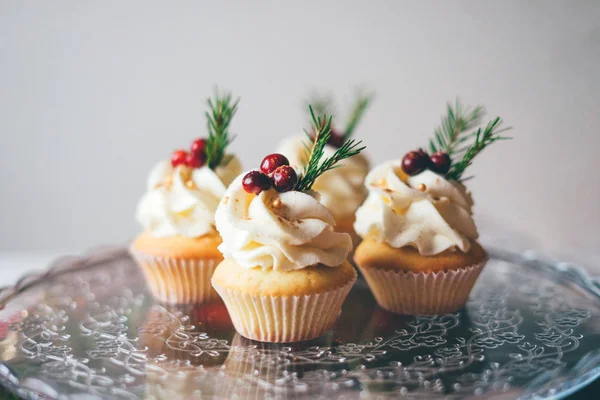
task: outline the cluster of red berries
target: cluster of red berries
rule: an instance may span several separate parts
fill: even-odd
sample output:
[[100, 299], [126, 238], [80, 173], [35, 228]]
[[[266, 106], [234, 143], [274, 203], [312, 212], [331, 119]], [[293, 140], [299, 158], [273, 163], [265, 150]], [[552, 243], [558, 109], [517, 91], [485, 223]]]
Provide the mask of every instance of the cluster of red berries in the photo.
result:
[[193, 141], [189, 152], [184, 150], [176, 150], [173, 154], [171, 158], [171, 163], [174, 168], [180, 165], [184, 165], [193, 168], [200, 168], [205, 164], [206, 160], [206, 139], [202, 138], [199, 138]]
[[402, 160], [402, 168], [405, 173], [411, 176], [418, 174], [426, 169], [429, 169], [439, 174], [445, 174], [449, 171], [451, 164], [451, 158], [447, 153], [441, 152], [436, 152], [430, 156], [422, 149], [410, 152], [405, 155]]
[[242, 180], [243, 187], [246, 192], [254, 194], [260, 194], [263, 190], [267, 190], [272, 187], [279, 192], [286, 192], [292, 190], [296, 184], [298, 180], [296, 172], [289, 164], [289, 160], [281, 154], [274, 153], [267, 156], [263, 159], [260, 165], [260, 170], [254, 170], [247, 173]]

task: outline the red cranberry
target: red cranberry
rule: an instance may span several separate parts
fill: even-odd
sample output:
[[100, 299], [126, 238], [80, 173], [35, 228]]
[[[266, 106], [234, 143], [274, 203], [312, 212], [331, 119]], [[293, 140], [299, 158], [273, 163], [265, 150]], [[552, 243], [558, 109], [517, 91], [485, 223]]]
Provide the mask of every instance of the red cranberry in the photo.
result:
[[337, 148], [340, 148], [345, 143], [345, 139], [344, 135], [336, 131], [332, 130], [331, 133], [328, 143], [329, 144]]
[[199, 168], [203, 166], [205, 162], [205, 155], [202, 153], [198, 154], [188, 153], [186, 157], [186, 159], [185, 164], [190, 167], [193, 168]]
[[297, 175], [295, 171], [290, 165], [284, 165], [277, 168], [273, 173], [272, 179], [274, 188], [279, 192], [286, 192], [293, 189], [296, 184], [298, 180]]
[[282, 154], [275, 153], [267, 156], [263, 159], [260, 165], [260, 170], [265, 174], [271, 176], [276, 169], [281, 166], [285, 166], [289, 165], [289, 160]]
[[202, 138], [198, 138], [192, 142], [191, 149], [191, 153], [195, 155], [199, 155], [201, 154], [204, 158], [205, 156], [206, 143], [206, 139]]
[[[337, 131], [332, 128], [330, 134], [330, 136], [327, 143], [328, 144], [337, 148], [341, 147], [345, 142], [345, 136], [344, 134]], [[313, 130], [310, 135], [312, 141], [314, 142], [315, 138], [315, 134]]]
[[437, 152], [430, 156], [431, 163], [430, 168], [435, 172], [441, 174], [445, 174], [449, 171], [451, 164], [451, 160], [450, 156], [446, 153], [442, 152]]
[[428, 167], [430, 162], [429, 157], [425, 152], [417, 151], [411, 151], [404, 156], [402, 160], [402, 168], [406, 174], [412, 176], [418, 174], [424, 170]]
[[178, 150], [173, 153], [171, 160], [172, 167], [176, 167], [180, 165], [185, 165], [187, 160], [188, 153], [184, 150]]
[[247, 173], [243, 178], [242, 183], [244, 190], [248, 193], [259, 195], [263, 190], [268, 190], [271, 186], [271, 182], [268, 176], [264, 174], [257, 170], [254, 170]]

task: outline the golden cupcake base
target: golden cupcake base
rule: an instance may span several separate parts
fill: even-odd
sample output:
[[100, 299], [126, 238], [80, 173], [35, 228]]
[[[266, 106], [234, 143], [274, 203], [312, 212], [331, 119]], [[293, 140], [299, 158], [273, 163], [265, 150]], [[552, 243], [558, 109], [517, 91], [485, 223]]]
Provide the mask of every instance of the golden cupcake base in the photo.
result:
[[246, 338], [262, 342], [282, 343], [304, 341], [321, 336], [333, 327], [340, 312], [343, 303], [357, 277], [355, 269], [347, 262], [337, 267], [316, 266], [293, 271], [264, 271], [256, 268], [252, 269], [244, 268], [226, 259], [217, 269], [213, 277], [213, 286], [226, 304], [236, 331]]
[[438, 315], [457, 311], [466, 305], [469, 294], [488, 259], [487, 253], [476, 241], [472, 241], [470, 250], [465, 253], [458, 251], [447, 251], [434, 255], [422, 256], [417, 249], [407, 246], [396, 249], [387, 244], [379, 242], [373, 238], [366, 238], [356, 250], [355, 257], [356, 264], [369, 286], [378, 304], [383, 308], [394, 313], [410, 315]]
[[214, 271], [223, 258], [218, 249], [221, 239], [218, 234], [209, 234], [194, 238], [190, 238], [178, 235], [169, 237], [156, 237], [145, 231], [138, 236], [130, 246], [130, 253], [142, 270], [149, 288], [153, 296], [159, 301], [166, 304], [194, 304], [208, 302], [218, 298], [218, 296], [211, 285], [211, 278]]

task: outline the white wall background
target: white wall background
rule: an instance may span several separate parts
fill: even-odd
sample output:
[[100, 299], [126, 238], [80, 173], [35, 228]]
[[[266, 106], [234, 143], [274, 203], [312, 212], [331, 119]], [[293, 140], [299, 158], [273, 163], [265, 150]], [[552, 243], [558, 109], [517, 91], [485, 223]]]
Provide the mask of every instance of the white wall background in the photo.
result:
[[192, 1], [188, 2], [118, 1], [30, 1], [6, 0], [0, 1], [0, 177], [2, 186], [0, 248], [6, 250], [82, 249], [100, 243], [125, 241], [138, 231], [132, 215], [151, 165], [204, 133], [204, 101], [215, 83], [232, 90], [243, 99], [233, 129], [239, 136], [232, 148], [239, 153], [246, 166], [254, 167], [282, 136], [299, 131], [305, 120], [299, 106], [312, 87], [329, 90], [348, 104], [353, 84], [363, 84], [377, 91], [377, 99], [357, 133], [368, 146], [372, 161], [400, 157], [408, 150], [423, 145], [442, 114], [445, 102], [459, 96], [467, 103], [484, 103], [492, 116], [501, 115], [513, 128], [514, 141], [498, 144], [483, 153], [472, 168], [477, 178], [469, 183], [477, 201], [476, 214], [485, 226], [504, 226], [536, 240], [536, 246], [560, 252], [569, 249], [597, 256], [600, 240], [600, 130], [600, 1], [323, 1]]

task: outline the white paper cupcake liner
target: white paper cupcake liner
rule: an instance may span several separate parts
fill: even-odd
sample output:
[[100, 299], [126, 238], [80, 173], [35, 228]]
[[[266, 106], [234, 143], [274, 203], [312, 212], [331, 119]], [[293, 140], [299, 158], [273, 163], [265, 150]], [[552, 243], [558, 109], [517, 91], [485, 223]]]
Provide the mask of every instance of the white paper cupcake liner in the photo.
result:
[[333, 327], [338, 316], [345, 298], [356, 280], [356, 274], [353, 279], [343, 286], [327, 292], [300, 296], [266, 296], [241, 292], [223, 287], [213, 283], [215, 289], [225, 302], [236, 331], [246, 338], [262, 342], [283, 343], [309, 340], [320, 336]]
[[219, 297], [212, 287], [211, 280], [214, 271], [222, 259], [183, 259], [152, 256], [132, 250], [130, 252], [144, 273], [148, 286], [153, 296], [160, 301], [167, 304], [203, 303]]
[[412, 315], [434, 315], [445, 314], [459, 310], [466, 304], [469, 294], [487, 260], [477, 264], [453, 270], [426, 273], [422, 272], [417, 273], [401, 270], [387, 270], [371, 267], [359, 267], [369, 286], [378, 304], [383, 308], [394, 313]]

